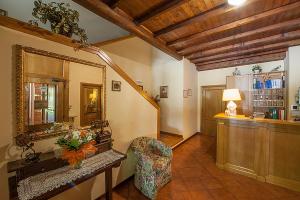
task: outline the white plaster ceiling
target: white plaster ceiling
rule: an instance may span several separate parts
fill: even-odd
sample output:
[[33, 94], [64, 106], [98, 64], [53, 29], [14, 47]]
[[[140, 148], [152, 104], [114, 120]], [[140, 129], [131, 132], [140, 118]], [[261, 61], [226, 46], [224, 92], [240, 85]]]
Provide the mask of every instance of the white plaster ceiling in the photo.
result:
[[[129, 33], [123, 29], [102, 18], [70, 0], [43, 0], [43, 2], [65, 2], [70, 4], [71, 8], [76, 10], [80, 13], [79, 22], [79, 26], [85, 29], [87, 33], [88, 37], [88, 42], [93, 43], [104, 41], [117, 38], [124, 36], [129, 35]], [[34, 6], [33, 4], [34, 0], [0, 0], [0, 9], [6, 10], [8, 12], [8, 16], [22, 21], [27, 22], [32, 19], [36, 19], [32, 15], [32, 11]], [[39, 22], [39, 26], [50, 30], [50, 25], [48, 24], [45, 25]]]

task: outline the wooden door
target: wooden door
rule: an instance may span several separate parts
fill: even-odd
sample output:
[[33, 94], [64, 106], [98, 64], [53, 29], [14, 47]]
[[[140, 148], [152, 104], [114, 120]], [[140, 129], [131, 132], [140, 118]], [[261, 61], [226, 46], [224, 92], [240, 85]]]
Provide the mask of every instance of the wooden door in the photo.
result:
[[218, 85], [214, 86], [203, 86], [202, 89], [202, 103], [201, 132], [206, 135], [215, 136], [216, 136], [217, 132], [217, 125], [216, 120], [213, 118], [216, 114], [224, 112], [225, 108], [225, 102], [222, 101], [223, 90], [227, 87], [224, 85]]
[[91, 122], [97, 120], [101, 120], [101, 115], [102, 117], [101, 110], [101, 101], [102, 85], [95, 84], [81, 83], [80, 102], [80, 126], [86, 126], [91, 125]]

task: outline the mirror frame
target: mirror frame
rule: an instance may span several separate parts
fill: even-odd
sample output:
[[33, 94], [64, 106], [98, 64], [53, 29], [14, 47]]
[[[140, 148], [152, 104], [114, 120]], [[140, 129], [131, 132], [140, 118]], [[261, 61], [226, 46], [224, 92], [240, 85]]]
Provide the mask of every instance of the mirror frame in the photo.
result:
[[[78, 63], [103, 69], [103, 73], [102, 77], [103, 83], [102, 82], [103, 88], [103, 92], [102, 96], [103, 102], [101, 102], [101, 107], [103, 111], [102, 116], [103, 120], [107, 119], [106, 118], [106, 66], [104, 65], [88, 61], [55, 53], [37, 49], [20, 45], [16, 45], [16, 69], [15, 73], [16, 89], [15, 97], [16, 101], [15, 103], [16, 107], [15, 113], [16, 119], [15, 117], [16, 123], [16, 131], [17, 135], [24, 134], [25, 126], [25, 112], [24, 108], [25, 102], [24, 79], [25, 79], [24, 66], [24, 57], [25, 53], [29, 53], [58, 59], [73, 62]], [[59, 131], [52, 134], [38, 134], [35, 132], [31, 133], [30, 136], [33, 141], [55, 137], [66, 132], [64, 131]]]

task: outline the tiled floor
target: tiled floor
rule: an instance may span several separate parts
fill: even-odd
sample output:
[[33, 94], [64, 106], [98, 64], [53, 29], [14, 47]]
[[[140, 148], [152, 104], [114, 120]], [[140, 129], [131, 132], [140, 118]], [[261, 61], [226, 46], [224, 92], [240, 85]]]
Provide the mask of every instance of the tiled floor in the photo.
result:
[[183, 140], [183, 137], [180, 135], [170, 134], [163, 132], [162, 133], [161, 131], [159, 140], [163, 142], [169, 146], [173, 147], [174, 146]]
[[[260, 182], [240, 175], [234, 174], [218, 169], [215, 165], [215, 139], [210, 137], [197, 135], [192, 138], [178, 147], [174, 151], [174, 158], [172, 163], [173, 171], [173, 180], [159, 191], [157, 200], [300, 200], [300, 193], [295, 192], [269, 184]], [[114, 200], [145, 200], [146, 198], [134, 187], [132, 178], [115, 188], [113, 195]]]

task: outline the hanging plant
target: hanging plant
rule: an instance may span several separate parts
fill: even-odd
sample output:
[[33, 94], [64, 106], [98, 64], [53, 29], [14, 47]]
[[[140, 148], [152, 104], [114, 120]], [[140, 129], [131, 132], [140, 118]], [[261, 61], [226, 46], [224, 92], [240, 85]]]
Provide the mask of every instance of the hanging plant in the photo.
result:
[[[87, 43], [87, 36], [85, 30], [79, 27], [78, 23], [79, 21], [79, 12], [75, 10], [70, 9], [70, 4], [52, 2], [47, 4], [42, 2], [42, 0], [36, 0], [38, 1], [34, 1], [34, 6], [33, 10], [32, 15], [36, 18], [41, 22], [45, 24], [49, 21], [50, 23], [52, 32], [59, 34], [61, 34], [71, 38], [73, 34], [77, 35], [80, 39], [80, 43], [85, 44]], [[38, 23], [31, 20], [30, 21], [31, 25], [33, 23]]]

